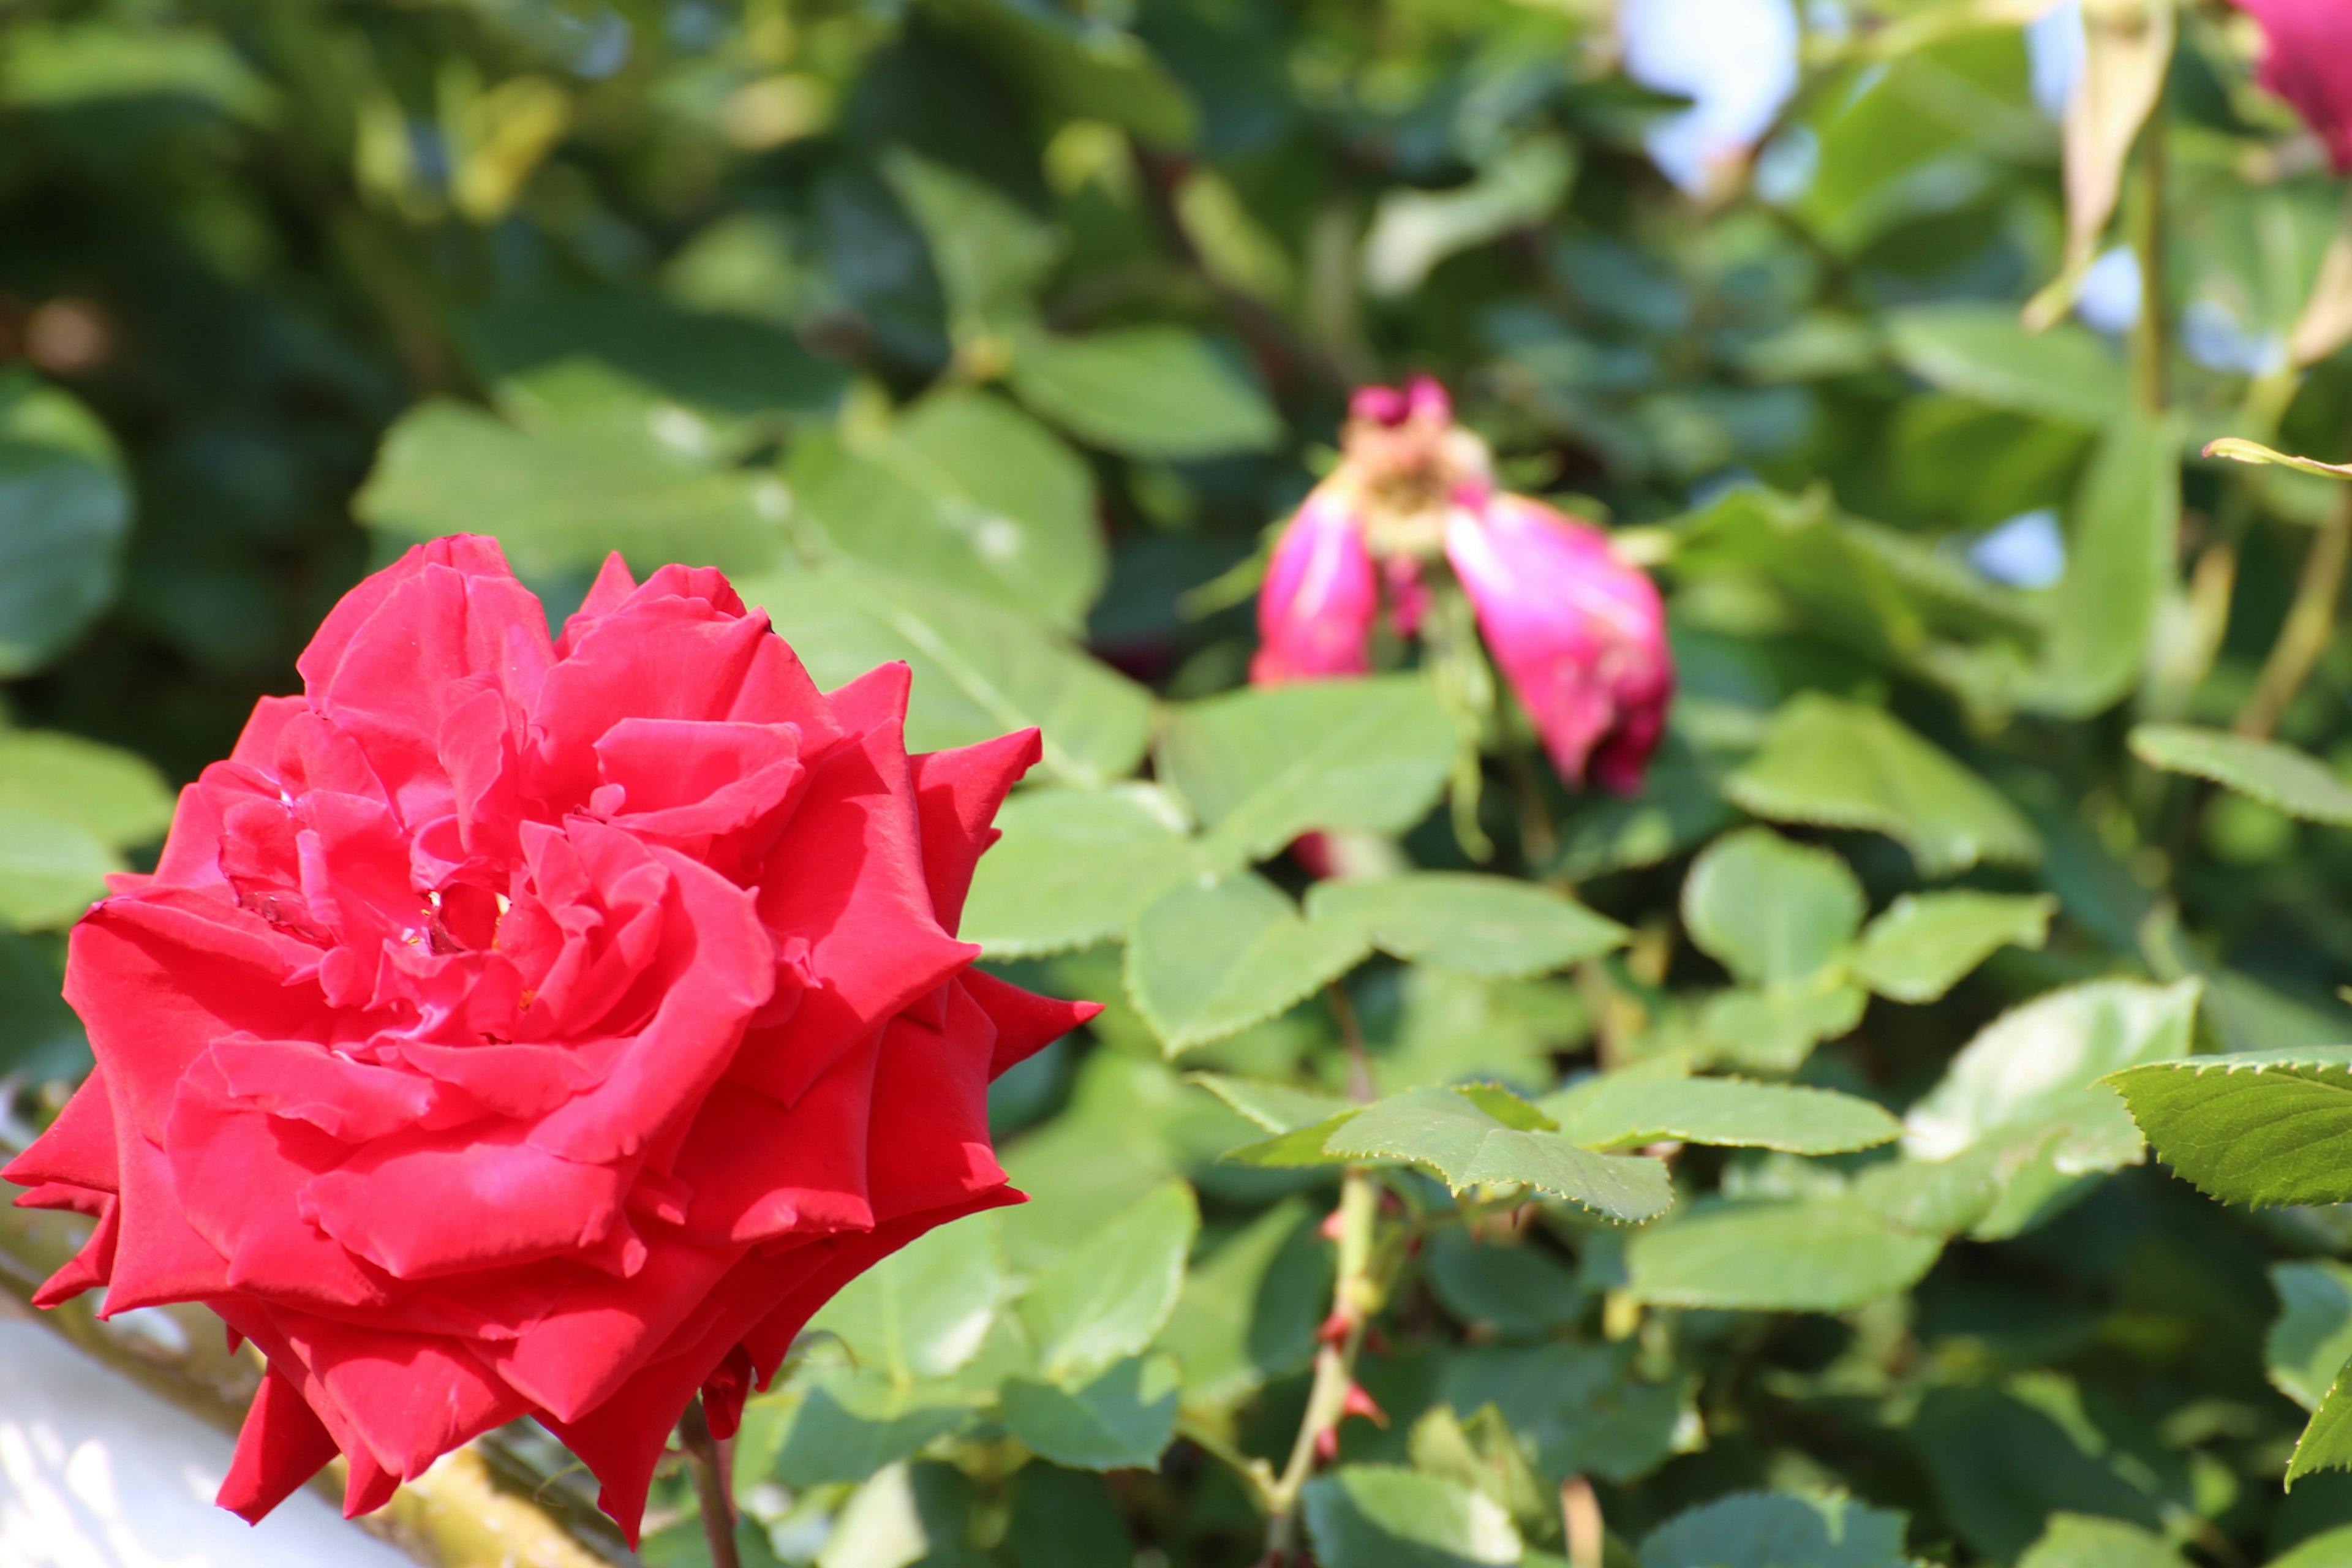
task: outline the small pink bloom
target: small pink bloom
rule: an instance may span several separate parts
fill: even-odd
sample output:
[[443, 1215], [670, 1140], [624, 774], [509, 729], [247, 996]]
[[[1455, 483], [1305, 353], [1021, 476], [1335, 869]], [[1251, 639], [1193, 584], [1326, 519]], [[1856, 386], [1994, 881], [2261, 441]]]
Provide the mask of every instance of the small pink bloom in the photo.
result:
[[2258, 74], [2263, 85], [2292, 104], [2327, 147], [2338, 173], [2352, 172], [2352, 4], [2345, 0], [2237, 0], [2254, 18], [2264, 35], [2265, 46]]
[[1259, 601], [1260, 647], [1252, 662], [1251, 680], [1263, 685], [1369, 672], [1369, 638], [1378, 605], [1377, 579], [1363, 533], [1343, 493], [1327, 485], [1309, 495], [1278, 541]]
[[1446, 553], [1473, 603], [1486, 642], [1532, 718], [1561, 777], [1580, 786], [1588, 775], [1620, 795], [1639, 792], [1648, 759], [1661, 738], [1675, 680], [1660, 597], [1647, 575], [1617, 559], [1602, 533], [1531, 500], [1497, 494], [1483, 510], [1458, 510], [1448, 527]]

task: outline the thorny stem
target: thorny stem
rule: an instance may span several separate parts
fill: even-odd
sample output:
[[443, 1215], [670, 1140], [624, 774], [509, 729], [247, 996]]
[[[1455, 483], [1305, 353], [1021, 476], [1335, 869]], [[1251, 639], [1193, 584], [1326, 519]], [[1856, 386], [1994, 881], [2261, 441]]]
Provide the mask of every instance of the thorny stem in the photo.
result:
[[1299, 1497], [1316, 1465], [1319, 1448], [1342, 1420], [1370, 1315], [1378, 1305], [1379, 1290], [1372, 1275], [1378, 1195], [1369, 1171], [1351, 1167], [1343, 1177], [1339, 1212], [1339, 1271], [1335, 1287], [1333, 1321], [1340, 1331], [1318, 1348], [1307, 1409], [1286, 1463], [1269, 1497], [1270, 1515], [1263, 1568], [1283, 1568], [1299, 1560]]
[[2348, 557], [2352, 552], [2352, 498], [2338, 504], [2310, 545], [2293, 602], [2279, 636], [2264, 663], [2253, 692], [2233, 723], [2236, 733], [2259, 739], [2269, 737], [2332, 638]]
[[688, 1406], [678, 1426], [678, 1439], [688, 1459], [713, 1568], [742, 1568], [735, 1539], [735, 1517], [731, 1496], [731, 1445], [710, 1433], [699, 1399]]

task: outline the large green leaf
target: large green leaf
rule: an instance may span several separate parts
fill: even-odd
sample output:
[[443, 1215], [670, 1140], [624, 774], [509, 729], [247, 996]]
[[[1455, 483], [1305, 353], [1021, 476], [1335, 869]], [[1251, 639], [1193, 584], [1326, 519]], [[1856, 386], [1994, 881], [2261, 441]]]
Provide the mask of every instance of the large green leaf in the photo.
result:
[[1906, 1289], [1925, 1274], [1942, 1250], [1942, 1238], [1900, 1227], [1868, 1207], [1844, 1199], [1710, 1202], [1630, 1237], [1626, 1250], [1629, 1292], [1635, 1300], [1656, 1305], [1742, 1310], [1843, 1311]]
[[1019, 1302], [1019, 1313], [1035, 1347], [1038, 1368], [1047, 1379], [1066, 1384], [1087, 1380], [1116, 1361], [1141, 1353], [1165, 1324], [1180, 1295], [1186, 1259], [1198, 1229], [1198, 1209], [1191, 1190], [1180, 1182], [1165, 1183], [1073, 1247], [1038, 1277]]
[[1318, 828], [1393, 833], [1412, 827], [1433, 805], [1452, 764], [1457, 740], [1452, 721], [1430, 683], [1412, 676], [1247, 689], [1172, 707], [1159, 747], [1159, 778], [1189, 803], [1209, 832], [1211, 849], [1223, 862], [1240, 863], [1272, 856], [1303, 832]]
[[961, 935], [995, 957], [1035, 956], [1079, 948], [1124, 933], [1142, 910], [1193, 870], [1197, 848], [1166, 799], [1149, 784], [1098, 792], [1045, 788], [1017, 792], [1000, 810], [994, 822], [1003, 837], [982, 857], [963, 911]]
[[0, 729], [0, 815], [26, 814], [68, 824], [104, 845], [117, 849], [135, 847], [158, 840], [171, 823], [175, 803], [173, 793], [153, 765], [134, 752], [57, 731]]
[[1748, 1492], [1731, 1495], [1678, 1513], [1643, 1540], [1639, 1568], [1904, 1568], [1904, 1515], [1865, 1506], [1842, 1494], [1827, 1492]]
[[398, 544], [459, 531], [493, 532], [518, 572], [536, 575], [591, 570], [616, 549], [642, 574], [670, 561], [713, 565], [736, 574], [773, 566], [783, 553], [789, 494], [775, 474], [723, 467], [713, 450], [719, 434], [698, 416], [674, 405], [623, 397], [590, 415], [571, 411], [526, 429], [485, 411], [445, 399], [427, 400], [404, 413], [383, 439], [374, 469], [352, 504], [360, 521]]
[[992, 1220], [975, 1217], [935, 1228], [851, 1280], [811, 1320], [810, 1328], [835, 1333], [849, 1350], [861, 1370], [879, 1373], [899, 1387], [958, 1372], [978, 1353], [1007, 1287]]
[[2042, 947], [2057, 900], [2047, 895], [2019, 896], [1956, 890], [1902, 896], [1870, 924], [1848, 962], [1849, 973], [1877, 994], [1906, 1003], [1923, 1004], [1937, 1000], [1999, 948], [2009, 944], [2034, 950]]
[[1318, 1235], [1318, 1215], [1303, 1199], [1293, 1198], [1270, 1208], [1188, 1270], [1182, 1292], [1154, 1347], [1175, 1357], [1182, 1370], [1182, 1401], [1187, 1409], [1226, 1407], [1254, 1394], [1270, 1380], [1303, 1369], [1312, 1360], [1331, 1274], [1330, 1250]]
[[2269, 1272], [2282, 1309], [2267, 1334], [2263, 1358], [2272, 1384], [2308, 1410], [2317, 1410], [2347, 1362], [2352, 1362], [2352, 1268], [2330, 1259], [2273, 1264]]
[[2263, 1205], [2352, 1201], [2352, 1168], [2343, 1155], [2352, 1133], [2352, 1047], [2322, 1047], [2126, 1064], [2106, 1080], [2122, 1093], [2131, 1115], [2162, 1160], [2201, 1190], [2223, 1201]]
[[1759, 988], [1734, 987], [1707, 998], [1697, 1013], [1698, 1034], [1707, 1064], [1785, 1073], [1799, 1069], [1820, 1041], [1843, 1037], [1862, 1022], [1868, 997], [1859, 987], [1843, 981], [1836, 970], [1824, 970], [1807, 982]]
[[634, 383], [641, 397], [678, 405], [714, 421], [821, 416], [832, 407], [848, 379], [841, 368], [812, 355], [789, 333], [747, 319], [683, 309], [646, 293], [530, 293], [496, 301], [464, 318], [472, 344], [490, 377], [506, 382], [540, 383], [550, 369], [585, 358]]
[[882, 663], [903, 659], [915, 673], [907, 727], [910, 750], [928, 751], [970, 744], [1030, 725], [1042, 730], [1046, 766], [1067, 782], [1095, 787], [1129, 773], [1147, 745], [1152, 713], [1150, 694], [1027, 617], [934, 585], [897, 580], [842, 563], [817, 571], [761, 575], [736, 584], [747, 602], [763, 606], [822, 686], [838, 687]]
[[1625, 929], [1551, 889], [1511, 879], [1469, 873], [1413, 872], [1371, 879], [1319, 881], [1309, 890], [1305, 907], [1310, 921], [1360, 929], [1374, 945], [1400, 958], [1486, 978], [1524, 978], [1543, 974], [1623, 944]]
[[1126, 1357], [1086, 1380], [1042, 1381], [1020, 1376], [1008, 1380], [1000, 1392], [1004, 1429], [1045, 1458], [1067, 1467], [1098, 1470], [1153, 1467], [1173, 1436], [1179, 1404], [1180, 1369], [1172, 1357], [1156, 1355]]
[[1283, 436], [1280, 421], [1260, 391], [1195, 333], [1174, 325], [1107, 329], [1085, 337], [1066, 337], [1030, 328], [1016, 333], [1010, 384], [1024, 403], [1087, 443], [1129, 457], [1183, 459], [1273, 448]]
[[884, 154], [883, 169], [893, 189], [929, 244], [933, 266], [959, 331], [1028, 314], [1032, 296], [1058, 261], [1065, 247], [1062, 237], [990, 184], [898, 147]]
[[2352, 826], [2352, 786], [2316, 758], [2283, 743], [2213, 730], [2170, 724], [2143, 724], [2134, 727], [2128, 741], [2134, 754], [2149, 766], [2217, 782], [2292, 816], [2342, 826]]
[[1218, 1039], [1280, 1013], [1344, 973], [1371, 952], [1370, 940], [1357, 927], [1303, 920], [1287, 897], [1255, 873], [1244, 872], [1211, 885], [1185, 884], [1167, 893], [1144, 910], [1129, 936], [1125, 970], [1128, 993], [1171, 1054]]
[[1895, 313], [1888, 321], [1890, 345], [1905, 367], [1940, 388], [1995, 406], [2091, 429], [2104, 428], [2130, 405], [2125, 367], [2116, 354], [2089, 330], [2071, 322], [2037, 334], [2023, 328], [2014, 309], [1997, 303], [1953, 303], [1912, 308]]
[[1520, 1563], [1523, 1549], [1519, 1534], [1501, 1505], [1469, 1487], [1439, 1477], [1388, 1466], [1358, 1465], [1340, 1468], [1307, 1483], [1301, 1499], [1317, 1560], [1325, 1568], [1457, 1568]]
[[1603, 1073], [1539, 1102], [1539, 1108], [1559, 1121], [1560, 1134], [1591, 1148], [1624, 1148], [1669, 1140], [1717, 1145], [1762, 1147], [1811, 1155], [1850, 1152], [1891, 1142], [1902, 1134], [1902, 1124], [1882, 1108], [1857, 1097], [1826, 1090], [1730, 1079]]
[[131, 516], [131, 492], [117, 449], [105, 429], [77, 399], [14, 367], [0, 374], [0, 679], [25, 675], [50, 661], [112, 599]]
[[929, 1443], [971, 1424], [974, 1413], [960, 1395], [934, 1385], [905, 1385], [878, 1370], [840, 1368], [818, 1378], [802, 1401], [775, 1462], [776, 1478], [793, 1487], [862, 1481], [889, 1465], [907, 1458]]
[[1400, 1160], [1431, 1167], [1457, 1193], [1485, 1184], [1520, 1184], [1582, 1205], [1613, 1221], [1638, 1222], [1655, 1217], [1672, 1205], [1672, 1188], [1664, 1163], [1646, 1157], [1597, 1153], [1550, 1130], [1541, 1113], [1499, 1090], [1412, 1089], [1380, 1101], [1337, 1126], [1324, 1140], [1324, 1154], [1334, 1160]]
[[2187, 1561], [2159, 1534], [2126, 1521], [2090, 1515], [2062, 1512], [2052, 1516], [2046, 1531], [2018, 1559], [2018, 1568], [2188, 1568]]
[[1760, 752], [1725, 780], [1725, 795], [1758, 816], [1777, 820], [1883, 832], [1903, 843], [1926, 876], [1948, 876], [1986, 860], [2032, 865], [2041, 857], [2039, 836], [2013, 805], [1990, 785], [1881, 710], [1809, 690], [1782, 708]]
[[1866, 905], [1860, 884], [1842, 860], [1825, 849], [1792, 844], [1767, 829], [1753, 826], [1721, 837], [1696, 858], [1684, 885], [1683, 915], [1693, 942], [1742, 980], [1756, 984], [1804, 980], [1831, 963], [1860, 930]]

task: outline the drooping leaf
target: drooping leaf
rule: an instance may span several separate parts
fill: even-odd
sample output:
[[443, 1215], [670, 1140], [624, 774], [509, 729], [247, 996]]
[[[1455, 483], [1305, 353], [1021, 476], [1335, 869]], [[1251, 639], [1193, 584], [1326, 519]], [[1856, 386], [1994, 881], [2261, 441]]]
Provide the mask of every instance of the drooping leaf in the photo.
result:
[[1084, 337], [1066, 337], [1030, 329], [1016, 332], [1010, 385], [1028, 406], [1091, 445], [1129, 457], [1184, 459], [1272, 448], [1283, 434], [1280, 422], [1259, 389], [1192, 331], [1171, 325], [1107, 329]]
[[1576, 1203], [1612, 1220], [1638, 1223], [1665, 1212], [1673, 1197], [1664, 1164], [1644, 1157], [1598, 1153], [1538, 1126], [1508, 1123], [1462, 1091], [1428, 1087], [1389, 1097], [1342, 1123], [1325, 1139], [1324, 1152], [1334, 1159], [1404, 1161], [1429, 1166], [1457, 1192], [1483, 1184], [1518, 1183]]
[[2231, 788], [2290, 816], [2342, 826], [2352, 826], [2352, 786], [2317, 759], [2284, 743], [2184, 725], [2144, 724], [2134, 727], [2128, 742], [2135, 755], [2151, 767], [2207, 779]]
[[2262, 1205], [2352, 1201], [2352, 1169], [2342, 1157], [2343, 1139], [2352, 1132], [2352, 1047], [2317, 1047], [2294, 1050], [2239, 1053], [2128, 1064], [2105, 1079], [2121, 1093], [2140, 1131], [2176, 1173], [2222, 1201]]
[[1655, 1305], [1758, 1310], [1843, 1311], [1905, 1289], [1923, 1276], [1943, 1249], [1941, 1237], [1903, 1228], [1865, 1206], [1840, 1200], [1709, 1202], [1630, 1237], [1625, 1250], [1631, 1296]]
[[1850, 973], [1878, 994], [1905, 1003], [1924, 1004], [1937, 1000], [1999, 948], [2009, 945], [2039, 950], [2046, 940], [2049, 920], [2058, 907], [2049, 895], [2017, 896], [1954, 890], [1902, 896], [1870, 924], [1848, 962]]
[[1559, 1124], [1560, 1134], [1593, 1149], [1633, 1147], [1666, 1140], [1727, 1146], [1761, 1147], [1810, 1155], [1851, 1152], [1891, 1142], [1902, 1134], [1902, 1124], [1878, 1106], [1858, 1097], [1827, 1090], [1722, 1078], [1673, 1078], [1607, 1072], [1538, 1102]]
[[1152, 701], [1146, 689], [1089, 657], [1029, 618], [933, 585], [897, 580], [842, 563], [820, 571], [768, 574], [737, 581], [746, 602], [763, 607], [822, 686], [845, 684], [881, 663], [902, 659], [914, 669], [907, 731], [909, 750], [927, 751], [971, 744], [1031, 725], [1042, 731], [1046, 766], [1067, 782], [1095, 788], [1128, 774], [1143, 753], [1151, 723]]
[[79, 401], [17, 367], [0, 374], [0, 679], [31, 673], [59, 653], [113, 597], [133, 500], [119, 452], [104, 427]]
[[1414, 872], [1371, 879], [1318, 881], [1308, 892], [1306, 907], [1309, 921], [1361, 930], [1374, 945], [1398, 957], [1463, 973], [1491, 978], [1527, 978], [1553, 971], [1622, 944], [1628, 936], [1623, 928], [1551, 889], [1512, 879], [1467, 873]]
[[1212, 853], [1234, 864], [1267, 858], [1309, 829], [1348, 829], [1394, 834], [1413, 826], [1433, 805], [1452, 764], [1456, 741], [1452, 721], [1430, 684], [1416, 678], [1401, 676], [1248, 689], [1171, 708], [1160, 744], [1158, 776], [1187, 801], [1208, 830]]
[[1128, 992], [1171, 1054], [1219, 1039], [1282, 1012], [1352, 968], [1371, 952], [1370, 940], [1358, 929], [1304, 920], [1285, 894], [1254, 873], [1245, 872], [1211, 885], [1185, 884], [1167, 893], [1144, 910], [1129, 939], [1125, 971]]
[[2279, 466], [2322, 478], [2352, 480], [2352, 465], [2331, 464], [2307, 458], [2285, 454], [2249, 439], [2239, 437], [2223, 437], [2208, 443], [2202, 449], [2202, 456], [2210, 458], [2221, 458], [2255, 466]]
[[1007, 1381], [1001, 1392], [1003, 1420], [1007, 1431], [1045, 1459], [1071, 1468], [1100, 1470], [1154, 1467], [1173, 1436], [1179, 1403], [1180, 1370], [1173, 1358], [1157, 1354], [1124, 1358], [1082, 1382], [1074, 1377], [1050, 1382], [1019, 1376]]
[[1174, 1182], [1162, 1184], [1076, 1246], [1036, 1279], [1019, 1301], [1018, 1310], [1036, 1352], [1038, 1368], [1046, 1378], [1068, 1385], [1089, 1378], [1116, 1361], [1139, 1354], [1163, 1327], [1179, 1299], [1185, 1260], [1198, 1229], [1198, 1208], [1189, 1186]]
[[1307, 1483], [1301, 1500], [1317, 1561], [1327, 1568], [1458, 1568], [1521, 1563], [1523, 1546], [1517, 1531], [1500, 1505], [1471, 1488], [1438, 1477], [1390, 1466], [1346, 1465]]
[[1756, 815], [1775, 820], [1872, 830], [1893, 837], [1908, 849], [1924, 876], [1945, 877], [1986, 860], [2031, 865], [2041, 858], [2040, 837], [2013, 805], [1980, 778], [1881, 710], [1809, 690], [1790, 702], [1776, 718], [1762, 751], [1725, 780], [1725, 795]]
[[1831, 963], [1860, 930], [1865, 906], [1861, 886], [1843, 861], [1827, 850], [1793, 844], [1767, 829], [1753, 826], [1723, 836], [1696, 858], [1685, 883], [1682, 908], [1693, 942], [1742, 980], [1758, 984], [1804, 980]]
[[1837, 1492], [1739, 1492], [1681, 1512], [1654, 1530], [1640, 1545], [1640, 1568], [1904, 1568], [1905, 1518], [1901, 1513], [1868, 1507]]
[[2273, 1264], [2269, 1274], [2281, 1303], [2281, 1312], [2268, 1331], [2263, 1359], [2272, 1383], [2307, 1410], [2317, 1410], [2352, 1354], [2352, 1268], [2330, 1259]]
[[982, 856], [966, 904], [960, 934], [994, 957], [1026, 957], [1068, 951], [1124, 933], [1142, 910], [1193, 869], [1196, 848], [1165, 799], [1146, 785], [1099, 792], [1042, 788], [1017, 792], [1000, 810], [994, 823], [1003, 837]]

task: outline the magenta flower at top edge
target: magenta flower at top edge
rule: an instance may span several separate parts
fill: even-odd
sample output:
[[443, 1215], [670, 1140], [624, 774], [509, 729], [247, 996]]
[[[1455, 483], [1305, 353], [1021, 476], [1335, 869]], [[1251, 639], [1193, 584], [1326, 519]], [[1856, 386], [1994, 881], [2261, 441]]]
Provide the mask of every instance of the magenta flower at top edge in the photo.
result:
[[1663, 731], [1675, 680], [1660, 598], [1644, 573], [1617, 559], [1603, 532], [1528, 499], [1496, 491], [1484, 443], [1453, 421], [1450, 400], [1436, 382], [1422, 376], [1404, 387], [1364, 386], [1352, 395], [1340, 464], [1308, 497], [1278, 542], [1260, 602], [1261, 646], [1250, 679], [1262, 685], [1368, 672], [1370, 634], [1384, 594], [1391, 627], [1402, 637], [1417, 636], [1433, 592], [1424, 569], [1444, 560], [1468, 596], [1486, 645], [1538, 729], [1560, 776], [1573, 786], [1591, 781], [1618, 793], [1636, 793]]
[[1532, 718], [1561, 777], [1574, 784], [1590, 778], [1617, 794], [1638, 793], [1649, 758], [1662, 738], [1675, 680], [1660, 595], [1645, 574], [1618, 559], [1601, 531], [1526, 498], [1499, 493], [1480, 511], [1458, 510], [1449, 527], [1445, 552], [1475, 607], [1484, 640]]
[[2255, 18], [2264, 36], [2264, 51], [2257, 72], [2260, 83], [2293, 105], [2326, 146], [2337, 173], [2352, 172], [2352, 0], [2238, 0], [2239, 5]]

